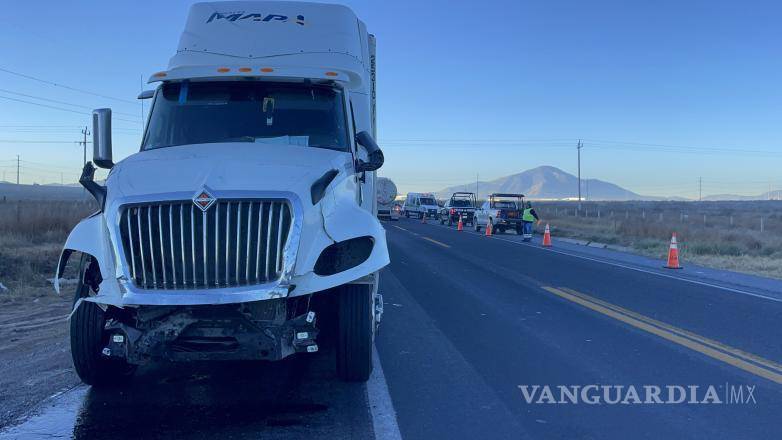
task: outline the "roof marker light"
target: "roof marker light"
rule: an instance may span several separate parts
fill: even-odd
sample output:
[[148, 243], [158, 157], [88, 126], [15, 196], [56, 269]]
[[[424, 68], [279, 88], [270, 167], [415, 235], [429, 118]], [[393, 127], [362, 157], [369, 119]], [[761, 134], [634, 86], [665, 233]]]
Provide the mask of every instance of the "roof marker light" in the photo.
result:
[[222, 68], [218, 68], [217, 71], [222, 73], [229, 72], [230, 70], [229, 68], [225, 67], [220, 67]]
[[326, 74], [324, 75], [333, 77], [338, 76], [338, 72], [328, 71], [324, 73]]
[[259, 70], [262, 72], [267, 72], [265, 73], [272, 72], [275, 70], [273, 68], [266, 67]]
[[153, 75], [154, 76], [159, 78], [168, 76], [166, 72], [158, 72]]
[[243, 72], [251, 72], [252, 70], [251, 68], [247, 67], [242, 67], [238, 69], [238, 71]]

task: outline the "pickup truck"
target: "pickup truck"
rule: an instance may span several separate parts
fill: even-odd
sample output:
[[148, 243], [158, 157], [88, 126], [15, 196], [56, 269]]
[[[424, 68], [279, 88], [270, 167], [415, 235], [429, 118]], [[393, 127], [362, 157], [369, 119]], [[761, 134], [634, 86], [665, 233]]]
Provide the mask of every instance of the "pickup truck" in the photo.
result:
[[492, 225], [492, 232], [501, 234], [510, 229], [514, 229], [518, 235], [522, 235], [522, 217], [524, 202], [524, 194], [493, 193], [489, 195], [488, 199], [476, 211], [474, 225], [475, 231], [479, 232], [482, 227], [486, 227], [490, 222]]
[[474, 222], [474, 215], [477, 204], [475, 194], [470, 192], [454, 192], [451, 197], [439, 211], [439, 221], [441, 225], [446, 223], [450, 226], [458, 222], [460, 215], [464, 224], [468, 224], [472, 225]]

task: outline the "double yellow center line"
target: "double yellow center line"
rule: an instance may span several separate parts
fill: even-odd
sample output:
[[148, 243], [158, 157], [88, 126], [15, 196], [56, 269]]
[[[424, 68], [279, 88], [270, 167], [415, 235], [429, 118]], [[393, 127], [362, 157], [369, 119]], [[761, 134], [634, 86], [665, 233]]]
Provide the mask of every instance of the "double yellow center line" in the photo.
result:
[[544, 286], [543, 289], [561, 298], [578, 304], [602, 314], [695, 351], [745, 371], [782, 385], [782, 365], [755, 355], [656, 320], [568, 288], [559, 288]]

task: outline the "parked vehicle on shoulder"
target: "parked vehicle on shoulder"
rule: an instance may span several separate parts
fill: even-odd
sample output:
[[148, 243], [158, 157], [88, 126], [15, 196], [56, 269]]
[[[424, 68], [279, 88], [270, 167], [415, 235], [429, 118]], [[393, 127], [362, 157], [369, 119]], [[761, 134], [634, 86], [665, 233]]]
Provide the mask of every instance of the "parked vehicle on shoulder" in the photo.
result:
[[276, 361], [298, 353], [315, 353], [326, 335], [335, 352], [337, 375], [346, 381], [366, 381], [371, 373], [374, 336], [384, 308], [378, 292], [378, 271], [389, 263], [385, 231], [375, 215], [375, 172], [383, 163], [383, 154], [375, 142], [375, 38], [347, 6], [314, 3], [237, 1], [193, 4], [176, 52], [165, 71], [153, 74], [149, 81], [157, 87], [138, 96], [153, 99], [140, 151], [115, 164], [112, 158], [110, 108], [93, 111], [94, 164], [110, 170], [104, 186], [93, 180], [95, 170], [88, 161], [79, 180], [98, 202], [99, 211], [80, 222], [68, 237], [56, 268], [56, 291], [70, 255], [80, 255], [80, 274], [70, 321], [71, 349], [75, 370], [83, 382], [94, 385], [115, 384], [149, 361], [256, 360]]
[[399, 220], [399, 211], [398, 206], [395, 200], [397, 195], [397, 187], [390, 179], [383, 177], [378, 177], [376, 180], [377, 206], [377, 214], [378, 218], [392, 220], [394, 221]]
[[445, 203], [439, 212], [439, 221], [441, 225], [444, 224], [451, 226], [458, 223], [460, 216], [464, 225], [472, 225], [474, 222], [474, 215], [477, 205], [475, 194], [471, 192], [455, 192]]
[[515, 230], [518, 235], [523, 235], [522, 224], [522, 217], [524, 202], [524, 194], [494, 193], [488, 196], [488, 198], [475, 213], [475, 220], [474, 225], [475, 231], [479, 231], [490, 223], [492, 226], [492, 233], [497, 233], [501, 234], [508, 230]]
[[434, 195], [430, 193], [408, 193], [403, 208], [405, 217], [410, 218], [412, 217], [420, 219], [425, 218], [437, 218], [439, 210], [439, 206]]

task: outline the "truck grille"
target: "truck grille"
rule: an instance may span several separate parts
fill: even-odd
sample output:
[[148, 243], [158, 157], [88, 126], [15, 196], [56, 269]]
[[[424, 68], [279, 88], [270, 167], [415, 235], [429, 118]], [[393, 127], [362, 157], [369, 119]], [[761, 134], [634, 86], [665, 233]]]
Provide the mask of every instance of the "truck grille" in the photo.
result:
[[283, 251], [291, 226], [291, 211], [288, 202], [277, 200], [240, 200], [215, 202], [205, 213], [190, 200], [124, 206], [120, 212], [120, 232], [126, 264], [134, 284], [141, 289], [205, 289], [260, 284], [281, 278], [283, 264]]

